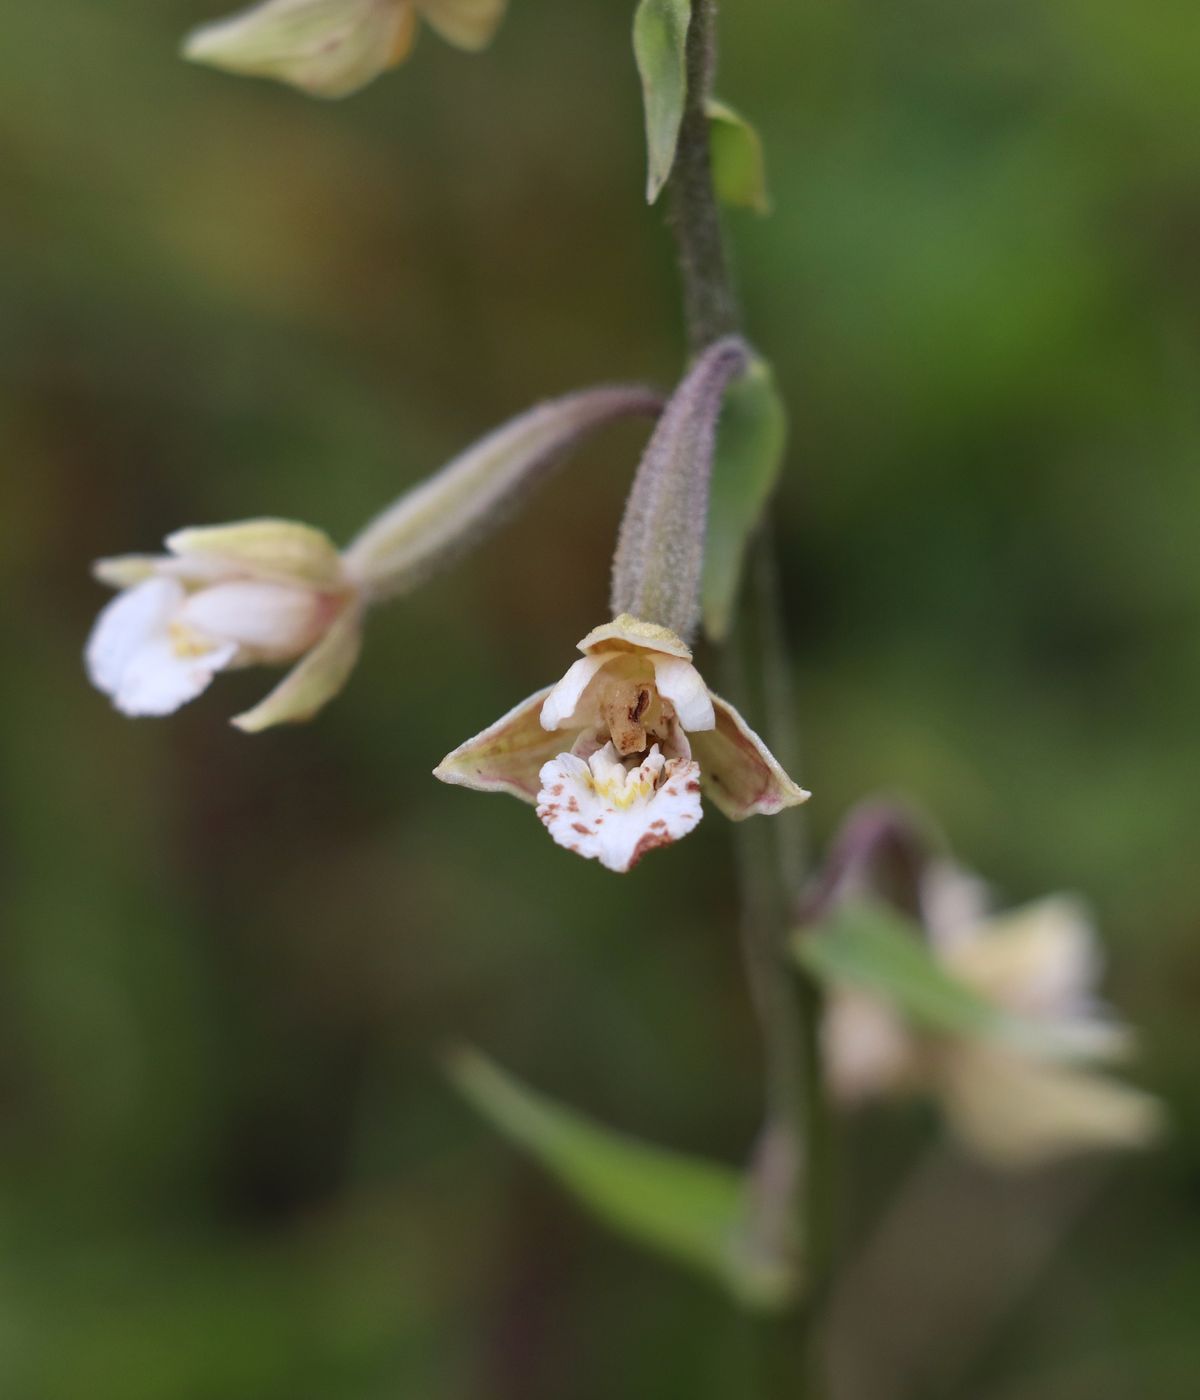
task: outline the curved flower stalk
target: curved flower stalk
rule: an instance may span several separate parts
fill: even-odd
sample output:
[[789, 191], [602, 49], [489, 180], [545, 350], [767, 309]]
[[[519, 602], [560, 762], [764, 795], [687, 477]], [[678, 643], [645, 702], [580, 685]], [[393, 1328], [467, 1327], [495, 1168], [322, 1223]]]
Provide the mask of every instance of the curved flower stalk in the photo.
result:
[[537, 692], [489, 728], [450, 753], [434, 772], [441, 780], [486, 791], [504, 791], [536, 805], [537, 814], [557, 843], [616, 872], [628, 871], [651, 849], [671, 844], [695, 828], [702, 816], [701, 791], [732, 820], [772, 813], [806, 800], [809, 794], [793, 782], [735, 709], [710, 691], [692, 661], [692, 653], [676, 633], [625, 614], [594, 630], [578, 645], [583, 654], [557, 684]]
[[937, 1098], [955, 1135], [976, 1155], [1002, 1168], [1028, 1167], [1079, 1151], [1147, 1145], [1161, 1130], [1161, 1108], [1152, 1096], [1099, 1073], [1101, 1066], [1125, 1058], [1132, 1050], [1132, 1035], [1095, 996], [1102, 963], [1094, 929], [1076, 900], [1055, 895], [1001, 916], [988, 915], [980, 882], [945, 864], [929, 867], [922, 881], [922, 912], [931, 950], [939, 966], [981, 1002], [1038, 1034], [1025, 1038], [963, 1033], [934, 1035], [913, 1025], [895, 1004], [866, 989], [841, 986], [831, 991], [823, 1031], [828, 1080], [835, 1096], [846, 1104], [919, 1091]]
[[409, 56], [422, 19], [452, 45], [468, 51], [479, 51], [490, 42], [504, 15], [507, 0], [266, 0], [244, 11], [198, 28], [186, 37], [182, 51], [186, 58], [237, 73], [276, 79], [318, 97], [335, 98], [351, 95]]
[[129, 716], [168, 715], [203, 692], [218, 672], [253, 665], [299, 662], [262, 703], [232, 721], [244, 731], [255, 732], [280, 723], [307, 720], [340, 691], [357, 661], [367, 606], [406, 592], [506, 518], [505, 510], [594, 430], [623, 417], [657, 415], [663, 400], [641, 386], [603, 386], [540, 404], [484, 438], [373, 520], [342, 553], [322, 531], [295, 522], [267, 519], [178, 532], [167, 538], [167, 554], [104, 559], [94, 567], [97, 578], [121, 591], [101, 612], [85, 651], [89, 677]]

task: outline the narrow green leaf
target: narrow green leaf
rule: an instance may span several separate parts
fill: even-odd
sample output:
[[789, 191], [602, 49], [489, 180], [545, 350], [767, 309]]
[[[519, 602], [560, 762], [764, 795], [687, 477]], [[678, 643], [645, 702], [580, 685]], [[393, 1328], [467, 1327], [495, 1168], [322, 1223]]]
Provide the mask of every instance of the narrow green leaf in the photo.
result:
[[761, 215], [769, 214], [770, 209], [763, 144], [757, 129], [734, 109], [716, 99], [709, 99], [705, 107], [709, 120], [711, 157], [715, 187], [721, 202], [733, 207], [748, 208]]
[[787, 416], [769, 365], [761, 359], [753, 362], [744, 375], [728, 389], [720, 422], [711, 484], [702, 591], [704, 626], [711, 640], [720, 642], [729, 632], [748, 540], [759, 521], [777, 481], [782, 466], [787, 437]]
[[797, 933], [792, 946], [801, 963], [824, 984], [850, 986], [879, 994], [922, 1029], [936, 1033], [976, 1035], [997, 1033], [1007, 1016], [941, 967], [930, 951], [919, 926], [883, 905], [863, 902], [841, 906], [823, 924]]
[[742, 1177], [726, 1166], [645, 1144], [597, 1125], [575, 1111], [529, 1089], [475, 1050], [461, 1049], [451, 1055], [446, 1066], [451, 1079], [468, 1100], [504, 1135], [534, 1157], [591, 1211], [626, 1237], [717, 1279], [746, 1307], [775, 1308], [791, 1297], [792, 1277], [775, 1263], [751, 1258], [745, 1237], [746, 1201]]
[[851, 987], [874, 994], [892, 1004], [916, 1029], [933, 1034], [1000, 1041], [1012, 1048], [1042, 1058], [1071, 1062], [1082, 1054], [1077, 1038], [1059, 1026], [1014, 1014], [989, 1001], [941, 965], [929, 947], [921, 927], [883, 904], [864, 902], [843, 905], [818, 926], [802, 929], [793, 936], [792, 950], [799, 963], [825, 985]]
[[640, 0], [633, 24], [633, 47], [643, 90], [648, 157], [647, 202], [653, 204], [667, 181], [674, 163], [687, 92], [686, 57], [686, 39], [691, 13], [690, 0]]

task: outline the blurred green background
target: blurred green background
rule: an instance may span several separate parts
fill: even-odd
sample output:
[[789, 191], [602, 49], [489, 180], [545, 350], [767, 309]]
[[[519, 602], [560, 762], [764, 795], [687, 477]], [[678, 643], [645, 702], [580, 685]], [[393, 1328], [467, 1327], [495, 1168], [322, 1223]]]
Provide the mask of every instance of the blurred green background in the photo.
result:
[[[79, 653], [103, 594], [87, 577], [92, 557], [153, 547], [173, 527], [269, 513], [313, 521], [340, 537], [480, 433], [539, 397], [610, 378], [673, 379], [683, 357], [674, 274], [660, 215], [642, 203], [643, 153], [627, 1], [518, 0], [491, 53], [468, 59], [425, 34], [409, 66], [341, 105], [185, 66], [174, 55], [185, 28], [224, 10], [215, 0], [10, 0], [0, 12], [0, 595], [7, 657], [0, 721], [0, 1393], [7, 1400], [592, 1400], [752, 1396], [755, 1339], [711, 1289], [603, 1234], [450, 1094], [435, 1065], [446, 1040], [471, 1038], [529, 1081], [626, 1130], [739, 1161], [759, 1116], [758, 1049], [736, 948], [728, 827], [718, 817], [623, 881], [561, 854], [517, 803], [440, 787], [428, 775], [440, 755], [566, 666], [575, 640], [604, 616], [608, 556], [640, 437], [614, 429], [462, 568], [376, 618], [352, 686], [313, 727], [246, 739], [224, 721], [267, 689], [262, 671], [228, 677], [174, 720], [127, 722], [86, 684]], [[1030, 1269], [1009, 1256], [1047, 1187], [974, 1181], [982, 1208], [953, 1211], [939, 1185], [852, 1324], [849, 1355], [884, 1360], [940, 1260], [952, 1298], [1014, 1267], [1009, 1301], [977, 1328], [946, 1315], [944, 1337], [870, 1383], [835, 1358], [834, 1399], [1188, 1400], [1200, 1391], [1200, 1115], [1197, 1111], [1200, 694], [1200, 60], [1193, 0], [870, 0], [860, 5], [744, 0], [726, 7], [720, 92], [758, 123], [768, 146], [775, 215], [730, 219], [752, 333], [777, 363], [796, 431], [777, 512], [817, 840], [870, 791], [902, 792], [936, 815], [960, 855], [1014, 900], [1065, 887], [1092, 899], [1111, 951], [1108, 990], [1142, 1029], [1141, 1080], [1168, 1098], [1175, 1128], [1163, 1152], [1054, 1184], [1073, 1202]], [[921, 1113], [876, 1114], [845, 1137], [841, 1235], [850, 1257], [934, 1135]]]

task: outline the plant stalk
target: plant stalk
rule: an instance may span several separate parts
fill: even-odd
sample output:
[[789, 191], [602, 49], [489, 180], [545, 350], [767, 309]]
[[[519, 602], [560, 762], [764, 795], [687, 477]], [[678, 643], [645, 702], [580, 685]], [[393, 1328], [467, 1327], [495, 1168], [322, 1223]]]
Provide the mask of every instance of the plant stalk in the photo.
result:
[[[751, 1168], [749, 1247], [767, 1267], [789, 1261], [798, 1266], [803, 1300], [782, 1318], [764, 1325], [764, 1388], [792, 1400], [816, 1394], [817, 1357], [812, 1325], [824, 1266], [828, 1197], [827, 1145], [819, 1040], [820, 1009], [818, 988], [789, 964], [785, 943], [796, 916], [806, 864], [803, 814], [796, 808], [765, 821], [753, 820], [737, 826], [737, 849], [744, 962], [763, 1039], [765, 1071], [765, 1121]], [[687, 45], [688, 93], [670, 185], [670, 225], [676, 242], [689, 344], [694, 355], [722, 336], [741, 332], [741, 316], [725, 252], [711, 166], [707, 107], [715, 66], [716, 0], [693, 0]], [[723, 684], [731, 700], [761, 721], [769, 743], [786, 770], [795, 774], [798, 748], [791, 678], [772, 541], [765, 527], [754, 543], [738, 625], [722, 657]]]

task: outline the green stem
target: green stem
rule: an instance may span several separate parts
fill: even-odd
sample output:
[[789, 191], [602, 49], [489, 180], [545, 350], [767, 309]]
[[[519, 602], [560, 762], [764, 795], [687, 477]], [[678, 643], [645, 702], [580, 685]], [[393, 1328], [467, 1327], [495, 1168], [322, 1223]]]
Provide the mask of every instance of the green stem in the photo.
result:
[[[798, 1252], [806, 1300], [790, 1316], [764, 1327], [769, 1391], [795, 1399], [812, 1393], [816, 1370], [813, 1299], [823, 1277], [828, 1206], [824, 1097], [818, 1039], [820, 1012], [818, 989], [790, 967], [785, 950], [806, 868], [803, 815], [796, 811], [747, 822], [736, 828], [744, 960], [764, 1042], [766, 1119], [752, 1166], [750, 1248], [768, 1268]], [[741, 317], [726, 257], [712, 176], [707, 109], [715, 63], [716, 0], [693, 0], [687, 47], [688, 94], [669, 192], [690, 346], [696, 354], [720, 337], [741, 330]], [[723, 683], [732, 700], [762, 719], [768, 739], [786, 769], [797, 772], [795, 710], [772, 543], [765, 528], [756, 541], [739, 625], [723, 657]]]
[[692, 0], [692, 13], [687, 40], [687, 95], [669, 187], [670, 217], [683, 283], [683, 300], [691, 351], [698, 352], [722, 336], [740, 331], [741, 317], [725, 254], [719, 213], [713, 187], [707, 110], [715, 61], [716, 0]]

